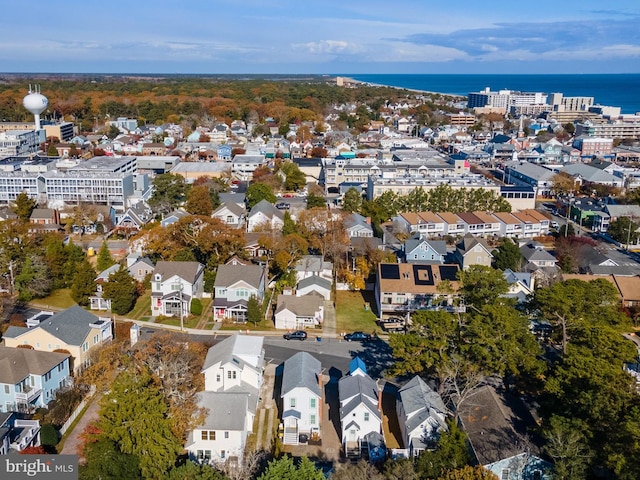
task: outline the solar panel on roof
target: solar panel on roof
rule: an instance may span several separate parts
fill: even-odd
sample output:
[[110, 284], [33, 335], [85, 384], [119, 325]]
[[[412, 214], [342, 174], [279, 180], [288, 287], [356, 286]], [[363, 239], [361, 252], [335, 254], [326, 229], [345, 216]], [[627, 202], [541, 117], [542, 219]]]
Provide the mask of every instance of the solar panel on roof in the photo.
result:
[[380, 268], [381, 276], [384, 279], [391, 279], [400, 280], [400, 275], [399, 266], [396, 264], [382, 264]]
[[442, 280], [457, 281], [457, 276], [458, 268], [459, 267], [455, 266], [444, 265], [439, 267], [440, 271], [440, 276]]
[[413, 268], [414, 277], [414, 281], [416, 285], [434, 285], [433, 273], [432, 269], [430, 265], [414, 265]]

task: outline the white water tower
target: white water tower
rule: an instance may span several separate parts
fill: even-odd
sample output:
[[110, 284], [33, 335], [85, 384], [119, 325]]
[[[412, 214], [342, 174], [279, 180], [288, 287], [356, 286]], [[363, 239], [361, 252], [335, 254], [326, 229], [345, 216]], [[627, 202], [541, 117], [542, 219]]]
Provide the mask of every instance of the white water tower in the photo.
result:
[[40, 114], [46, 110], [48, 106], [48, 99], [43, 95], [40, 92], [39, 86], [34, 86], [34, 90], [32, 92], [31, 85], [29, 87], [29, 93], [24, 97], [23, 102], [23, 106], [34, 115], [35, 121], [35, 129], [36, 131], [41, 129], [40, 122]]

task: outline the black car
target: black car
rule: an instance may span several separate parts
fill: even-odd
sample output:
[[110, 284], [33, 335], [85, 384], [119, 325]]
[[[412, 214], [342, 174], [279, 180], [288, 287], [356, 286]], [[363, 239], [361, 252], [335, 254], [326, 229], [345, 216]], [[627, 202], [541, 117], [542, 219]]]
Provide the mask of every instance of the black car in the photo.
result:
[[358, 331], [344, 335], [344, 339], [348, 341], [369, 341], [373, 338], [372, 337], [371, 335], [363, 332]]
[[305, 331], [299, 330], [297, 331], [289, 332], [284, 334], [283, 337], [286, 341], [287, 340], [295, 339], [303, 341], [307, 338], [307, 334]]
[[290, 208], [290, 204], [285, 202], [280, 202], [275, 205], [275, 206], [277, 209], [284, 210], [289, 210]]

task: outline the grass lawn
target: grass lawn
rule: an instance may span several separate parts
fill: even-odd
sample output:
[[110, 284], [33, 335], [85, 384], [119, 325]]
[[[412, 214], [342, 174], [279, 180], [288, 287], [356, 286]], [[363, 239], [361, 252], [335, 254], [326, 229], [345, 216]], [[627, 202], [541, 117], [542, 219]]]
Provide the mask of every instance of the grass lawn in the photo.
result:
[[64, 309], [68, 308], [76, 304], [76, 303], [71, 297], [70, 289], [59, 289], [54, 291], [47, 297], [37, 299], [31, 302], [34, 306], [36, 305], [41, 308], [45, 308], [49, 307], [53, 308]]
[[[371, 311], [371, 307], [374, 302], [373, 293], [364, 291], [360, 292], [342, 291], [336, 291], [336, 326], [337, 332], [341, 332], [362, 331], [367, 333], [382, 332], [377, 324], [377, 320], [375, 314]], [[364, 309], [367, 302], [369, 305], [369, 310]]]
[[126, 315], [127, 317], [132, 319], [141, 320], [143, 316], [149, 316], [151, 312], [151, 294], [148, 290], [145, 294], [138, 298], [133, 310]]
[[[170, 317], [163, 319], [157, 318], [155, 323], [166, 324], [164, 325], [180, 326], [180, 317]], [[190, 316], [183, 319], [184, 327], [187, 328], [194, 328], [200, 320], [200, 316]]]

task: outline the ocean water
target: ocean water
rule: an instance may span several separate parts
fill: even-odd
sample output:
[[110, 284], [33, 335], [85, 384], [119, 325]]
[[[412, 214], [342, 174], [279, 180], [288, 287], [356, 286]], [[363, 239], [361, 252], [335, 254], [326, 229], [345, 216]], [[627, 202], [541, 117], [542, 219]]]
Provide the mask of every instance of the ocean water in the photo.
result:
[[476, 92], [488, 87], [494, 90], [507, 89], [528, 92], [562, 93], [566, 96], [582, 96], [593, 97], [596, 104], [621, 107], [623, 113], [629, 114], [640, 112], [640, 74], [603, 74], [507, 75], [494, 74], [490, 75], [474, 74], [467, 75], [455, 74], [350, 74], [343, 75], [367, 83], [465, 96], [470, 92]]

